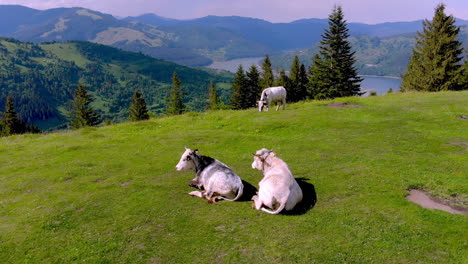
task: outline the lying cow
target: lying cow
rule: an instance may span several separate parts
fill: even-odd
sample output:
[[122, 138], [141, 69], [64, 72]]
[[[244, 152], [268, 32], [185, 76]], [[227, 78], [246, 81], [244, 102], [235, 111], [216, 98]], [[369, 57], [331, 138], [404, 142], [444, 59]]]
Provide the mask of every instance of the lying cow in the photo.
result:
[[277, 105], [276, 110], [277, 112], [281, 103], [283, 106], [283, 110], [285, 110], [286, 100], [286, 94], [287, 96], [286, 90], [283, 86], [279, 86], [277, 87], [273, 87], [267, 88], [262, 92], [260, 100], [258, 103], [260, 113], [263, 109], [264, 106], [266, 109], [267, 112], [271, 103], [276, 103]]
[[[254, 154], [254, 161], [252, 164], [252, 168], [262, 171], [264, 175], [263, 179], [259, 182], [259, 190], [257, 195], [253, 196], [254, 206], [255, 209], [264, 211], [271, 214], [278, 214], [284, 209], [290, 211], [303, 199], [303, 194], [301, 189], [292, 174], [287, 164], [282, 160], [278, 158], [274, 152], [265, 148], [263, 148]], [[264, 206], [274, 210], [274, 211], [265, 208]]]
[[187, 170], [191, 170], [195, 171], [196, 175], [189, 185], [202, 189], [204, 191], [193, 191], [188, 194], [206, 199], [211, 203], [216, 202], [217, 199], [222, 199], [232, 201], [238, 200], [243, 195], [243, 184], [240, 178], [233, 170], [223, 163], [213, 158], [197, 154], [197, 150], [191, 150], [187, 148], [184, 153], [183, 153], [179, 162], [176, 166], [176, 171]]

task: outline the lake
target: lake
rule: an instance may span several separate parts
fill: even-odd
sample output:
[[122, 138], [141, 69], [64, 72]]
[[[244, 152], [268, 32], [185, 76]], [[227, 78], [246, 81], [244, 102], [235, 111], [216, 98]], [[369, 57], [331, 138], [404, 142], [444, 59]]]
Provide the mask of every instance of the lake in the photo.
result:
[[[392, 88], [394, 92], [398, 91], [401, 83], [401, 79], [397, 77], [366, 76], [360, 76], [364, 79], [361, 83], [361, 90], [368, 92], [362, 96], [368, 96], [369, 92], [374, 91], [379, 95], [387, 93], [390, 88]], [[254, 57], [252, 58], [242, 58], [233, 60], [225, 61], [220, 61], [214, 62], [208, 66], [209, 68], [226, 70], [234, 73], [237, 71], [239, 64], [242, 64], [245, 72], [249, 69], [251, 65], [256, 65], [260, 70], [260, 65], [261, 61], [265, 57]]]

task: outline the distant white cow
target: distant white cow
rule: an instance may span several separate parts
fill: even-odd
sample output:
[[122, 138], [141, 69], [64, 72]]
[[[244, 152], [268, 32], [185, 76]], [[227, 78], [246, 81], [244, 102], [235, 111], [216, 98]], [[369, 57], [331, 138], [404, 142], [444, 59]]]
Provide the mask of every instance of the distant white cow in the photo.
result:
[[176, 171], [187, 170], [191, 170], [195, 171], [196, 175], [194, 179], [188, 184], [199, 189], [204, 189], [204, 191], [193, 191], [188, 194], [206, 199], [211, 203], [216, 202], [217, 199], [223, 199], [231, 201], [239, 200], [243, 193], [243, 184], [241, 179], [233, 170], [223, 163], [213, 158], [197, 154], [197, 150], [191, 150], [187, 148], [184, 153], [183, 153], [179, 162], [176, 166]]
[[264, 109], [262, 108], [265, 107], [267, 112], [271, 103], [276, 103], [277, 105], [276, 110], [277, 112], [281, 103], [283, 106], [283, 110], [285, 110], [286, 101], [286, 97], [287, 93], [285, 88], [283, 86], [279, 86], [277, 87], [273, 87], [267, 88], [262, 92], [260, 100], [258, 103], [259, 110], [260, 112]]
[[[292, 174], [287, 164], [282, 160], [276, 157], [276, 153], [263, 147], [254, 154], [254, 161], [252, 164], [252, 168], [262, 171], [264, 175], [263, 179], [259, 183], [259, 190], [257, 195], [253, 196], [254, 206], [255, 209], [264, 211], [271, 214], [279, 214], [283, 209], [287, 210], [291, 210], [303, 199], [303, 194], [301, 189]], [[264, 208], [264, 206], [274, 210], [274, 211]]]

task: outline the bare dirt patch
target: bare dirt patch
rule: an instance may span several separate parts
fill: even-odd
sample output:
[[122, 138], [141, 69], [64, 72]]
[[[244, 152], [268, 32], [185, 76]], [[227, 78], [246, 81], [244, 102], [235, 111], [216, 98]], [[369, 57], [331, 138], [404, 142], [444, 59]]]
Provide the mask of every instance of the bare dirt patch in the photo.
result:
[[352, 107], [363, 107], [363, 105], [356, 104], [342, 103], [336, 102], [338, 103], [333, 103], [326, 105], [329, 107], [335, 108]]
[[468, 151], [468, 142], [465, 142], [462, 141], [458, 142], [450, 142], [449, 145], [460, 147], [465, 151]]
[[413, 189], [409, 191], [409, 194], [406, 199], [419, 205], [423, 207], [423, 208], [441, 210], [454, 214], [468, 215], [468, 209], [455, 207], [452, 205], [452, 201], [440, 198], [434, 197], [421, 190]]
[[468, 115], [462, 115], [458, 116], [458, 119], [463, 120], [468, 120]]

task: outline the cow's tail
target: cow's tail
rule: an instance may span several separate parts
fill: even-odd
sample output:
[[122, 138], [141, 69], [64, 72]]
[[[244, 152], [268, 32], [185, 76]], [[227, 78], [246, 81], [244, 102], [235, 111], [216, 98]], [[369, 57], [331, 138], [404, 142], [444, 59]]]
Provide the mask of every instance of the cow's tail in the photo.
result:
[[236, 197], [234, 199], [230, 199], [225, 197], [219, 197], [225, 200], [231, 201], [235, 201], [239, 199], [240, 199], [240, 198], [243, 194], [243, 187], [244, 187], [242, 183], [239, 189], [238, 189]]
[[282, 202], [284, 203], [281, 203], [279, 207], [274, 211], [269, 210], [263, 207], [261, 209], [262, 211], [272, 214], [277, 214], [281, 212], [285, 207], [286, 205], [286, 201]]

